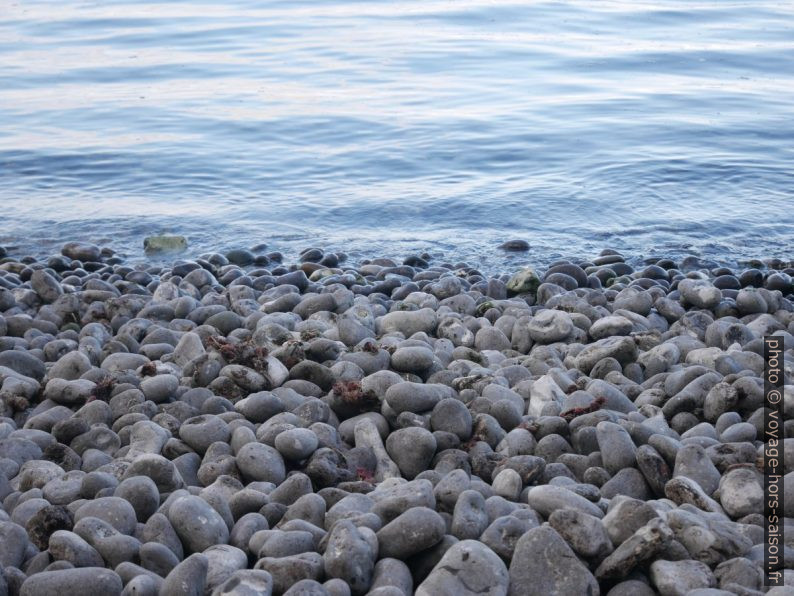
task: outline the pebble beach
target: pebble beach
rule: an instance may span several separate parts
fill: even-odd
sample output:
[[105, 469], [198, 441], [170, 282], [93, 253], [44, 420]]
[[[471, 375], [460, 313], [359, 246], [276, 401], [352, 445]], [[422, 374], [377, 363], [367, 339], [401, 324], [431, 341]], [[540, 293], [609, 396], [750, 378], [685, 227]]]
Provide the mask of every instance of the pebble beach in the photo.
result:
[[[588, 259], [559, 259], [542, 270], [526, 266], [501, 275], [427, 254], [360, 260], [312, 246], [289, 258], [261, 247], [130, 264], [110, 249], [85, 242], [67, 242], [56, 255], [38, 259], [0, 249], [0, 595], [268, 596], [551, 595], [667, 596], [786, 595], [794, 593], [794, 271], [790, 262], [768, 258], [730, 269], [695, 257], [638, 259], [608, 249]], [[784, 587], [763, 586], [763, 336], [781, 336], [784, 346], [785, 541], [781, 549]], [[499, 254], [521, 254], [528, 246], [520, 239], [503, 244]]]

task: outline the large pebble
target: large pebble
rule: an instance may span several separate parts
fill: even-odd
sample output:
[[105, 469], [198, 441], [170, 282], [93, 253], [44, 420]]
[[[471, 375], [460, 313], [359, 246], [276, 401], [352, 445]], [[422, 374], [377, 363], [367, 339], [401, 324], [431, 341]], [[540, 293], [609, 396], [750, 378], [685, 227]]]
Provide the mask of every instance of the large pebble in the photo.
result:
[[484, 544], [475, 540], [464, 540], [453, 545], [444, 555], [425, 580], [417, 587], [416, 594], [420, 596], [434, 596], [438, 595], [449, 596], [457, 595], [468, 596], [480, 595], [493, 596], [505, 596], [508, 592], [508, 587], [510, 579], [507, 568], [502, 560]]
[[168, 514], [168, 518], [188, 553], [200, 553], [211, 546], [228, 543], [229, 533], [228, 528], [222, 517], [204, 500], [196, 496], [185, 496], [177, 499], [171, 504]]
[[528, 530], [517, 542], [509, 568], [510, 588], [509, 594], [514, 595], [546, 594], [551, 595], [600, 594], [599, 586], [589, 569], [581, 562], [559, 534], [551, 527], [546, 525]]
[[54, 571], [46, 571], [29, 576], [22, 585], [20, 596], [62, 596], [68, 594], [72, 594], [84, 596], [117, 596], [121, 594], [122, 588], [122, 580], [114, 571], [98, 567], [84, 567], [86, 568], [65, 569]]
[[446, 531], [446, 525], [442, 517], [434, 511], [426, 507], [415, 507], [410, 509], [382, 527], [377, 533], [380, 556], [404, 559], [414, 554], [431, 547], [442, 539]]

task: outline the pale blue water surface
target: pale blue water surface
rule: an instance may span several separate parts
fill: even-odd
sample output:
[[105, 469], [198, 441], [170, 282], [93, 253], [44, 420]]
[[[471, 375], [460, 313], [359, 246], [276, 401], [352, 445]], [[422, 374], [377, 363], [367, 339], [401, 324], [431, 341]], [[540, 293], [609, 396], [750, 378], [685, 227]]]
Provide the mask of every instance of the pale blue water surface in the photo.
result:
[[794, 221], [794, 2], [765, 0], [563, 1], [458, 0], [364, 1], [52, 1], [0, 1], [0, 243], [32, 254], [47, 254], [67, 238], [91, 240], [140, 257], [143, 235], [165, 231], [187, 235], [193, 252], [265, 243], [288, 254], [313, 244], [361, 255], [402, 256], [422, 250], [492, 266], [506, 262], [495, 246], [506, 238], [526, 238], [532, 252], [512, 259], [542, 263], [561, 255], [591, 256], [607, 246], [638, 256], [696, 254], [726, 262], [752, 257], [792, 257]]

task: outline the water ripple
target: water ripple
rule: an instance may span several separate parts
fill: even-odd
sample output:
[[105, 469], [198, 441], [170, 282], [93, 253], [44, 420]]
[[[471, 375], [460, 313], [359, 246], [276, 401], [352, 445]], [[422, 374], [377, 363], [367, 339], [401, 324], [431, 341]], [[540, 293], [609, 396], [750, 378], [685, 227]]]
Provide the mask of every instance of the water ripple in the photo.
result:
[[[94, 238], [139, 258], [142, 235], [164, 231], [186, 234], [197, 251], [264, 242], [287, 253], [318, 242], [358, 255], [401, 254], [424, 249], [452, 260], [462, 255], [494, 268], [526, 261], [546, 262], [561, 256], [587, 256], [607, 246], [640, 255], [696, 253], [723, 261], [793, 253], [794, 160], [794, 6], [769, 0], [564, 1], [523, 3], [510, 0], [441, 0], [290, 2], [248, 0], [228, 5], [212, 0], [68, 2], [0, 0], [0, 201], [5, 208], [0, 225], [0, 242], [43, 255], [65, 238]], [[524, 237], [533, 244], [529, 255], [504, 257], [493, 248], [506, 237]]]

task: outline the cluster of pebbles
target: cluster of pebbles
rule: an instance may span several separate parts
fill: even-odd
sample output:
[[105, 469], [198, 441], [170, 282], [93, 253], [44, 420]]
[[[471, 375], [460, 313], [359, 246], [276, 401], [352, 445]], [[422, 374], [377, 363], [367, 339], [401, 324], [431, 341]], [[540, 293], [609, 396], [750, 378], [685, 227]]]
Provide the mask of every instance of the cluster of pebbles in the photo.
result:
[[424, 254], [397, 261], [379, 258], [346, 267], [344, 255], [307, 248], [293, 266], [282, 265], [282, 255], [236, 250], [162, 266], [129, 266], [107, 249], [73, 241], [48, 260], [0, 256], [0, 594], [44, 595], [409, 595], [739, 595], [794, 594], [794, 390], [785, 390], [786, 544], [782, 550], [785, 587], [763, 587], [763, 479], [760, 469], [764, 412], [762, 336], [777, 335], [784, 340], [786, 384], [791, 383], [794, 342], [793, 270], [776, 260], [739, 273], [691, 258], [650, 260], [635, 268], [610, 249], [589, 262], [558, 261], [541, 274], [529, 269], [490, 278], [466, 264], [439, 263]]

